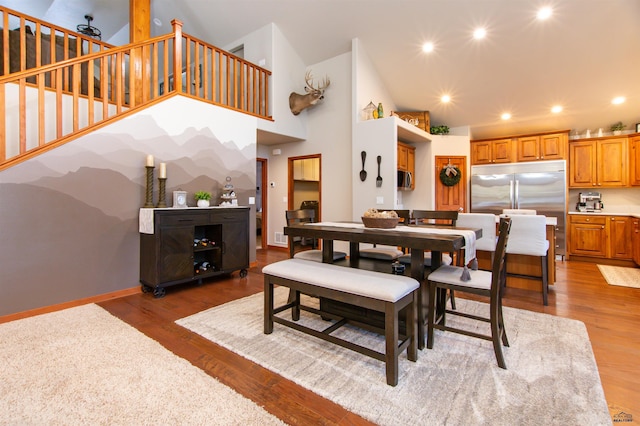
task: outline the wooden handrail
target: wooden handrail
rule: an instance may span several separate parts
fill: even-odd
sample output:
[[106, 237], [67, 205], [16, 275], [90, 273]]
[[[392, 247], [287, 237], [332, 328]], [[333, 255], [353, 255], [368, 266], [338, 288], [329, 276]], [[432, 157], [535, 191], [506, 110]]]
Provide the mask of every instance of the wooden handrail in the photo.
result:
[[[173, 20], [174, 32], [144, 41], [100, 51], [0, 76], [0, 170], [4, 169], [76, 138], [127, 114], [178, 93], [220, 106], [270, 120], [268, 82], [272, 72], [182, 32], [182, 23]], [[133, 53], [138, 59], [142, 69], [137, 79], [130, 67], [130, 59]]]

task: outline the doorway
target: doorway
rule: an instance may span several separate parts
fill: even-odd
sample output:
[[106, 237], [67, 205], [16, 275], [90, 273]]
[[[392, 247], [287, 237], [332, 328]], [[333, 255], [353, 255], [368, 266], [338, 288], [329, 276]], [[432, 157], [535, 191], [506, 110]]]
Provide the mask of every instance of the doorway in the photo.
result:
[[288, 209], [291, 210], [305, 208], [310, 208], [316, 210], [316, 221], [321, 221], [321, 154], [315, 154], [311, 155], [288, 158]]
[[268, 182], [267, 169], [267, 158], [257, 158], [256, 161], [256, 249], [267, 248], [267, 243], [266, 238], [268, 234], [267, 227], [267, 193], [264, 189], [265, 182]]
[[[460, 212], [466, 211], [467, 177], [466, 167], [467, 156], [435, 156], [435, 206], [436, 210], [457, 210]], [[460, 176], [454, 176], [459, 179], [457, 183], [453, 183], [453, 176], [453, 172], [449, 174], [452, 178], [444, 180], [450, 185], [446, 185], [441, 179], [440, 174], [450, 166], [460, 172]]]

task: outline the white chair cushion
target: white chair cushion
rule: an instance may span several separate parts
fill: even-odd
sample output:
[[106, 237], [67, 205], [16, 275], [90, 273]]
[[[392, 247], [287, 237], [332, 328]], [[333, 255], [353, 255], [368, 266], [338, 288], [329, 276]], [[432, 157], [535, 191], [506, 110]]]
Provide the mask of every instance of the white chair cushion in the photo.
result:
[[467, 281], [462, 281], [461, 278], [464, 268], [454, 266], [444, 265], [432, 272], [427, 277], [429, 281], [432, 281], [456, 285], [463, 287], [474, 288], [488, 290], [491, 288], [492, 276], [492, 272], [481, 270], [472, 270], [468, 269], [471, 278]]
[[263, 274], [267, 274], [322, 287], [391, 302], [395, 302], [420, 287], [418, 281], [410, 277], [371, 271], [323, 263], [312, 262], [299, 259], [289, 259], [267, 265], [262, 269]]
[[[398, 261], [404, 264], [411, 264], [411, 254], [406, 254], [399, 257]], [[442, 253], [442, 265], [450, 265], [452, 262], [452, 257], [446, 253]], [[427, 251], [424, 255], [424, 266], [431, 266], [431, 253]]]
[[478, 213], [460, 213], [458, 217], [456, 225], [461, 227], [474, 228], [482, 228], [482, 237], [476, 240], [476, 250], [495, 252], [496, 242], [497, 242], [496, 233], [496, 216], [492, 214]]
[[505, 253], [538, 256], [545, 256], [549, 248], [549, 242], [546, 238], [546, 217], [542, 215], [514, 215], [509, 217], [511, 218], [511, 226], [507, 248]]
[[537, 211], [536, 210], [528, 209], [503, 209], [503, 214], [506, 215], [537, 215]]
[[360, 257], [367, 258], [382, 260], [395, 260], [404, 253], [397, 248], [384, 246], [378, 246], [359, 250]]
[[[322, 250], [306, 250], [305, 251], [301, 251], [294, 254], [293, 258], [306, 260], [318, 262], [322, 262]], [[346, 258], [346, 253], [338, 251], [334, 251], [333, 256], [333, 261], [341, 260]]]

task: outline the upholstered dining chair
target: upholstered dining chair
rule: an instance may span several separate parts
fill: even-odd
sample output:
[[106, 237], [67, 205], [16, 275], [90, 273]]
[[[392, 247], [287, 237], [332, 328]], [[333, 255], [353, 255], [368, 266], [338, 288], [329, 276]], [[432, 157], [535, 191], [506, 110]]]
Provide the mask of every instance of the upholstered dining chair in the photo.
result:
[[516, 215], [509, 215], [512, 221], [511, 230], [511, 242], [506, 250], [508, 260], [509, 255], [522, 255], [540, 257], [541, 276], [519, 274], [511, 273], [507, 273], [508, 276], [518, 277], [527, 279], [542, 280], [543, 304], [548, 306], [548, 258], [549, 242], [546, 236], [546, 216], [540, 215]]
[[[455, 227], [459, 215], [458, 211], [423, 210], [413, 210], [411, 213], [411, 218], [410, 222], [416, 225], [431, 226], [429, 225], [448, 226]], [[398, 259], [401, 263], [407, 264], [411, 264], [411, 253], [400, 256]], [[442, 264], [452, 264], [452, 254], [442, 253]], [[432, 263], [431, 260], [431, 252], [425, 252], [424, 259], [424, 265], [430, 267]]]
[[[505, 253], [511, 225], [511, 218], [500, 218], [499, 235], [491, 271], [477, 270], [470, 270], [470, 279], [466, 281], [461, 280], [464, 268], [459, 266], [444, 265], [435, 270], [428, 276], [429, 296], [427, 338], [426, 347], [432, 350], [434, 342], [434, 329], [466, 335], [492, 341], [497, 362], [500, 368], [507, 369], [501, 345], [509, 346], [504, 324], [502, 308], [502, 295], [506, 269], [505, 260]], [[435, 303], [438, 289], [450, 290], [484, 296], [489, 298], [489, 317], [458, 311], [444, 309], [441, 313], [441, 318], [436, 318]], [[465, 328], [459, 328], [446, 324], [446, 314], [456, 315], [490, 324], [490, 334], [481, 334]]]
[[[322, 262], [322, 251], [316, 248], [318, 245], [315, 239], [310, 242], [312, 249], [307, 249], [306, 242], [301, 239], [294, 238], [289, 241], [292, 246], [289, 253], [293, 253], [294, 258], [314, 261], [318, 262]], [[286, 210], [286, 218], [287, 226], [295, 224], [312, 223], [316, 223], [315, 210], [311, 209], [301, 209], [297, 210]], [[333, 258], [334, 261], [346, 258], [346, 252], [334, 251]]]
[[[492, 265], [497, 241], [496, 228], [496, 215], [485, 213], [459, 213], [456, 226], [470, 228], [478, 228], [482, 229], [482, 237], [476, 240], [476, 252], [488, 252], [490, 257], [490, 265]], [[460, 254], [458, 259], [464, 259], [464, 257]]]
[[[381, 260], [394, 261], [404, 254], [404, 248], [400, 249], [396, 247], [381, 245], [375, 245], [374, 243], [373, 247], [363, 248], [359, 250], [360, 257], [365, 258]], [[397, 225], [404, 226], [410, 223], [410, 210], [394, 210], [402, 220]], [[380, 210], [380, 212], [389, 211], [392, 209]]]

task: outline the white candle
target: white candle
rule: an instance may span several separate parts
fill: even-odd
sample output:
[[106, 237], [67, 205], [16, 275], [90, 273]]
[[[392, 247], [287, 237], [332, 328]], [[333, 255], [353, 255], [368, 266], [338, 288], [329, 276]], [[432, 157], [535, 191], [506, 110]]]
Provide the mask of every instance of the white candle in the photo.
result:
[[166, 178], [166, 163], [160, 163], [159, 176], [161, 178]]
[[147, 155], [146, 162], [146, 166], [149, 167], [154, 167], [154, 159], [153, 155]]

